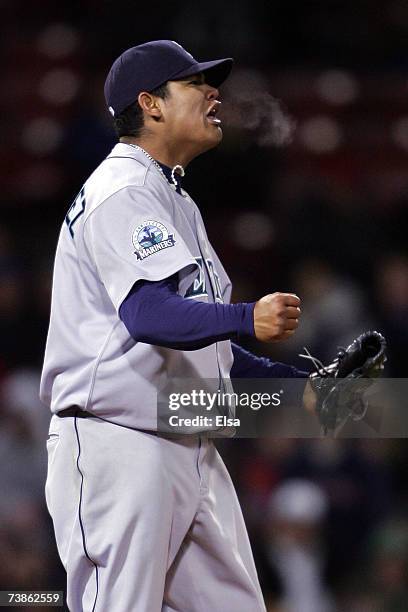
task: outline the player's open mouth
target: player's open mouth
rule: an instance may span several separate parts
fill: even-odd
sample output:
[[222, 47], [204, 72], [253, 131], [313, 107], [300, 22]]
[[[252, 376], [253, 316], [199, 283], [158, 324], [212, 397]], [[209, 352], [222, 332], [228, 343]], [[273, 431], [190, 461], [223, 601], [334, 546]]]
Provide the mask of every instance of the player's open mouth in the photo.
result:
[[220, 101], [215, 101], [211, 106], [209, 110], [206, 115], [207, 120], [211, 123], [215, 125], [219, 125], [221, 124], [221, 120], [216, 117], [217, 114], [221, 103]]

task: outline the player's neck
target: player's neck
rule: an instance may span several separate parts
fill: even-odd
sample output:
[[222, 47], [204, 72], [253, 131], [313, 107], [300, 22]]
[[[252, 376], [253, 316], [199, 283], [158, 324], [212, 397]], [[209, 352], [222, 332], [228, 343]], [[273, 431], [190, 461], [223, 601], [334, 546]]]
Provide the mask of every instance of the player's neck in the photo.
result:
[[173, 150], [164, 143], [158, 143], [154, 140], [149, 138], [125, 136], [120, 138], [120, 142], [127, 144], [133, 144], [142, 148], [152, 157], [157, 161], [171, 168], [177, 165], [180, 165], [186, 168], [191, 159], [184, 154], [178, 154], [177, 151]]

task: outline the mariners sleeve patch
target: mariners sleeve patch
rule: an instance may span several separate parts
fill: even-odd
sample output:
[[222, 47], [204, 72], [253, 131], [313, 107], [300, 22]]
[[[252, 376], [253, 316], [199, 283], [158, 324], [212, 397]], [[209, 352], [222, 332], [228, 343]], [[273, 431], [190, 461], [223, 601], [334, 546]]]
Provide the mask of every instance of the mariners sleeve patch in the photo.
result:
[[165, 226], [159, 222], [151, 220], [147, 220], [138, 225], [133, 232], [132, 237], [132, 243], [135, 249], [134, 252], [138, 260], [142, 260], [160, 251], [175, 245], [174, 234], [169, 235], [169, 234]]

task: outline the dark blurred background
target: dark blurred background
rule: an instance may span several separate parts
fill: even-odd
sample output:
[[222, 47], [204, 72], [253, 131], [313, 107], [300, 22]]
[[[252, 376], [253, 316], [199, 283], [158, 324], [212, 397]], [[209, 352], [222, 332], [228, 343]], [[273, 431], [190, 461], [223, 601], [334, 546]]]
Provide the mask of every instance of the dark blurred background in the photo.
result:
[[[228, 0], [219, 4], [173, 1], [149, 3], [100, 0], [73, 2], [2, 0], [0, 131], [1, 218], [0, 223], [0, 589], [63, 589], [66, 581], [56, 550], [43, 492], [46, 470], [45, 441], [50, 414], [38, 401], [38, 383], [48, 322], [53, 257], [60, 226], [70, 204], [89, 174], [116, 143], [103, 97], [103, 81], [113, 60], [127, 47], [157, 38], [175, 39], [201, 60], [232, 56], [236, 59], [234, 72], [224, 89], [224, 140], [220, 147], [196, 160], [188, 169], [184, 185], [201, 208], [212, 241], [234, 283], [234, 300], [252, 301], [272, 291], [294, 291], [303, 299], [303, 317], [298, 333], [288, 342], [267, 347], [253, 342], [246, 346], [257, 353], [303, 367], [298, 354], [304, 345], [325, 362], [364, 329], [379, 328], [390, 342], [386, 375], [404, 378], [407, 367], [408, 321], [408, 171], [408, 2], [403, 0], [301, 2]], [[221, 449], [235, 481], [249, 529], [269, 612], [407, 612], [408, 504], [406, 481], [407, 443], [403, 440], [289, 440], [240, 440], [224, 442]], [[278, 146], [283, 121], [275, 99], [296, 127], [290, 144]], [[247, 110], [237, 122], [236, 103], [244, 96]]]

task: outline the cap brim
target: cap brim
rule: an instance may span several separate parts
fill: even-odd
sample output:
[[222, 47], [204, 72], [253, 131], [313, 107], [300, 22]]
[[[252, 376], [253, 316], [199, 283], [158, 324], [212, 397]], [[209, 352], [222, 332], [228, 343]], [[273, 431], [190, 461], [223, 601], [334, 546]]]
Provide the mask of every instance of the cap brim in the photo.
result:
[[201, 72], [205, 74], [206, 82], [212, 86], [219, 87], [228, 77], [232, 69], [234, 59], [230, 58], [223, 59], [206, 62], [197, 63], [173, 77], [171, 80], [180, 80], [184, 78]]

